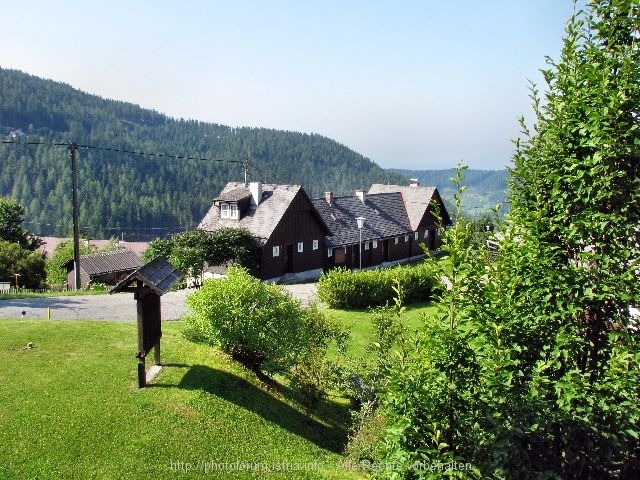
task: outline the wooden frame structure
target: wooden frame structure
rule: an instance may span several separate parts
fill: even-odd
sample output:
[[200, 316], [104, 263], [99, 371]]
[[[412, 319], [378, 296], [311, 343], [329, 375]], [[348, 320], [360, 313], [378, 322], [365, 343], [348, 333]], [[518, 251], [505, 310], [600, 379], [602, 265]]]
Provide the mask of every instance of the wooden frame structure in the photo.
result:
[[141, 389], [147, 384], [147, 377], [145, 360], [150, 351], [154, 349], [154, 365], [160, 368], [160, 339], [162, 335], [161, 322], [161, 306], [160, 297], [165, 293], [183, 277], [182, 273], [162, 257], [157, 257], [130, 274], [113, 288], [110, 293], [128, 292], [133, 293], [137, 304], [138, 350], [136, 356], [138, 360], [138, 385]]

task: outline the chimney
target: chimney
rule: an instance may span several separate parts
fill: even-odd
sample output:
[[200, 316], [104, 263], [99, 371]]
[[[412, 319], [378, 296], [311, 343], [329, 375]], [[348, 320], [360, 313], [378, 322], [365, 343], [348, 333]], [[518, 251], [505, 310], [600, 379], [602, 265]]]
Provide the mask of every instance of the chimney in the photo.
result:
[[249, 182], [249, 188], [251, 195], [251, 207], [255, 208], [259, 205], [262, 199], [262, 182]]
[[410, 187], [418, 187], [419, 185], [419, 179], [415, 178], [411, 178], [410, 181]]
[[357, 189], [355, 192], [356, 196], [359, 198], [362, 203], [365, 203], [366, 199], [366, 191], [363, 189]]
[[324, 193], [326, 202], [330, 205], [333, 203], [333, 192], [329, 191]]

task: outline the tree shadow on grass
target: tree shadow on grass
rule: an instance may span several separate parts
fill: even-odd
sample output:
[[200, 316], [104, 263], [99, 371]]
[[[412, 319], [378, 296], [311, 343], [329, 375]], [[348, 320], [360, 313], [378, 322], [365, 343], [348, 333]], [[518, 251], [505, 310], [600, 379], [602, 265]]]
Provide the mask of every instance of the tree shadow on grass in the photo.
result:
[[179, 388], [191, 390], [201, 390], [216, 396], [261, 416], [262, 418], [314, 443], [320, 447], [332, 452], [338, 453], [342, 452], [347, 441], [347, 433], [346, 429], [333, 425], [329, 426], [321, 423], [307, 416], [244, 379], [231, 373], [196, 364], [190, 368], [179, 383]]

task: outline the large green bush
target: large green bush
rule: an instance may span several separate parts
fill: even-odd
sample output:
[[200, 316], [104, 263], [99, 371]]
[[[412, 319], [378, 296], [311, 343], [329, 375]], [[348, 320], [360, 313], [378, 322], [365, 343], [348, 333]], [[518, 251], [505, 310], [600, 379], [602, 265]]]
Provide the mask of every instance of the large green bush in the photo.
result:
[[430, 300], [443, 288], [431, 265], [427, 262], [422, 262], [414, 265], [401, 266], [385, 269], [377, 269], [361, 271], [353, 271], [342, 268], [333, 269], [323, 274], [318, 283], [318, 297], [330, 307], [344, 309], [367, 308], [385, 305], [399, 294], [393, 289], [399, 289], [402, 295], [401, 302], [408, 303]]
[[285, 370], [295, 365], [299, 365], [312, 356], [325, 351], [330, 341], [340, 335], [340, 328], [316, 308], [305, 309], [278, 285], [264, 283], [252, 276], [243, 267], [230, 267], [225, 278], [205, 281], [202, 288], [187, 297], [187, 304], [193, 312], [187, 319], [187, 333], [190, 337], [219, 345], [223, 350], [257, 371], [275, 372]]

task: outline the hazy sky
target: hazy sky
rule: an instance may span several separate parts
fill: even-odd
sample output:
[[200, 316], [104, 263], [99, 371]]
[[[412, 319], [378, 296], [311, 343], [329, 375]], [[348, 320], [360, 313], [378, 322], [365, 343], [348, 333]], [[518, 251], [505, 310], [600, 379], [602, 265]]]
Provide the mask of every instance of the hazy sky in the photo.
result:
[[500, 169], [509, 163], [513, 150], [511, 140], [519, 134], [518, 116], [532, 117], [527, 80], [542, 81], [538, 71], [545, 66], [545, 55], [558, 59], [566, 20], [573, 14], [572, 0], [480, 0], [432, 1], [266, 0], [44, 1], [6, 2], [0, 9], [3, 20], [0, 32], [0, 66], [64, 82], [98, 96], [133, 102], [172, 116], [236, 126], [264, 127], [327, 135], [385, 167], [426, 168], [450, 168], [462, 159], [472, 168]]

